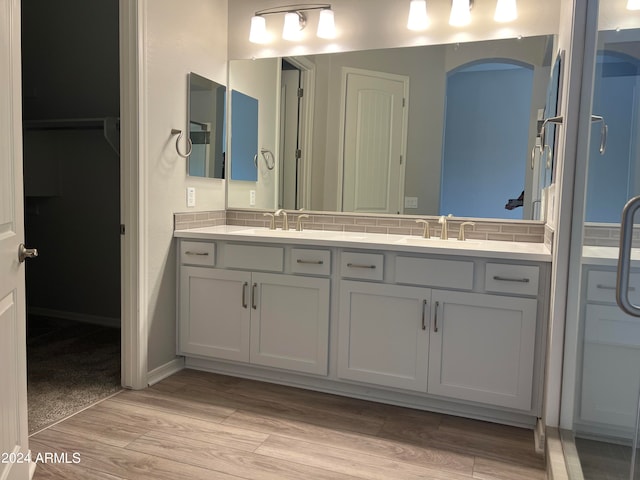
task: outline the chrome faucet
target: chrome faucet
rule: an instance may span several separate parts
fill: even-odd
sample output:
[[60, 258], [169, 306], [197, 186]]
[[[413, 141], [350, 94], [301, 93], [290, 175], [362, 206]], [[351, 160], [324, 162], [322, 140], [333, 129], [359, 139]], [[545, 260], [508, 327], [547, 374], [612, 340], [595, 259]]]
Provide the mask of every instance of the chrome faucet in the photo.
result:
[[282, 230], [289, 230], [287, 212], [283, 209], [279, 209], [274, 212], [274, 217], [283, 216]]
[[440, 238], [444, 240], [448, 240], [448, 226], [447, 219], [454, 217], [452, 216], [454, 215], [450, 214], [449, 215], [445, 217], [444, 215], [440, 216], [438, 223], [442, 224], [442, 226]]
[[460, 226], [458, 238], [459, 241], [463, 241], [466, 239], [465, 234], [465, 226], [471, 226], [471, 227], [475, 226], [475, 222], [462, 222]]
[[302, 214], [297, 217], [296, 227], [296, 231], [303, 231], [303, 224], [302, 220], [310, 218], [311, 217], [307, 214]]
[[274, 214], [270, 213], [264, 213], [263, 216], [268, 217], [269, 217], [269, 229], [271, 230], [275, 230], [276, 228], [275, 222], [275, 218]]
[[426, 220], [422, 219], [418, 219], [417, 218], [416, 223], [420, 224], [420, 223], [424, 224], [423, 237], [424, 238], [430, 238], [430, 229], [429, 222]]

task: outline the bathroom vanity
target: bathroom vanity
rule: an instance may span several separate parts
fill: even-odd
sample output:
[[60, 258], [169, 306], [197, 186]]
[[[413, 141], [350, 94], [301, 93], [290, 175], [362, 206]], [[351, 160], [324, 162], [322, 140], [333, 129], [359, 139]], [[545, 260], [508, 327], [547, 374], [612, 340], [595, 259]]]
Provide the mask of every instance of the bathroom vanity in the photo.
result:
[[543, 244], [469, 240], [465, 241], [430, 239], [412, 236], [308, 230], [303, 232], [226, 225], [175, 231], [178, 243], [178, 354], [184, 356], [189, 367], [378, 401], [508, 423], [531, 426], [540, 417], [551, 255]]

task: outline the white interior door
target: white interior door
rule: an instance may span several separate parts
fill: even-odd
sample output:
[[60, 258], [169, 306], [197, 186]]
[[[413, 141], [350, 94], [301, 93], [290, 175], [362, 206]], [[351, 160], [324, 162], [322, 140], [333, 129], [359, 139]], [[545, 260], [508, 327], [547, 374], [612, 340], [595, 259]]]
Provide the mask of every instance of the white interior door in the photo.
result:
[[18, 247], [24, 240], [21, 125], [20, 34], [20, 0], [0, 0], [0, 387], [0, 453], [3, 457], [0, 462], [0, 478], [9, 480], [29, 478], [29, 464], [19, 461], [25, 458], [28, 452], [28, 432], [26, 386], [26, 364], [25, 287], [24, 267], [18, 260]]
[[349, 71], [345, 68], [346, 84], [345, 91], [344, 122], [342, 210], [350, 212], [387, 213], [403, 213], [404, 179], [404, 163], [406, 139], [406, 109], [408, 89], [408, 77], [375, 72], [359, 71]]

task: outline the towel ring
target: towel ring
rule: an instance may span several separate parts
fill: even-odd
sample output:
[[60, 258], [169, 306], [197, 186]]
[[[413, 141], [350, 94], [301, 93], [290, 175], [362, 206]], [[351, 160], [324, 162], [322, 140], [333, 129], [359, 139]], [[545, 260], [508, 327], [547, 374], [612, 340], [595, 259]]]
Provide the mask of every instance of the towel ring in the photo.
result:
[[171, 135], [178, 135], [177, 139], [176, 140], [176, 150], [178, 155], [183, 158], [187, 159], [192, 152], [192, 150], [193, 146], [190, 138], [187, 138], [188, 151], [184, 154], [180, 153], [179, 143], [184, 134], [185, 133], [181, 130], [177, 129], [172, 129], [171, 131]]

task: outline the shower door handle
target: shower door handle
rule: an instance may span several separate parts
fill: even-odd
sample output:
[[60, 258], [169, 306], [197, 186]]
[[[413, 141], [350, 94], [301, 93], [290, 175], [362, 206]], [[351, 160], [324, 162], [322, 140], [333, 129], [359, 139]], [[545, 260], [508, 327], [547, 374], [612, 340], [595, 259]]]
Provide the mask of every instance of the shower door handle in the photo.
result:
[[636, 317], [640, 317], [640, 307], [632, 303], [629, 298], [629, 280], [631, 256], [631, 251], [633, 236], [634, 215], [640, 208], [640, 196], [636, 196], [627, 202], [622, 213], [621, 232], [619, 254], [617, 275], [616, 298], [618, 304], [622, 310], [628, 314]]

